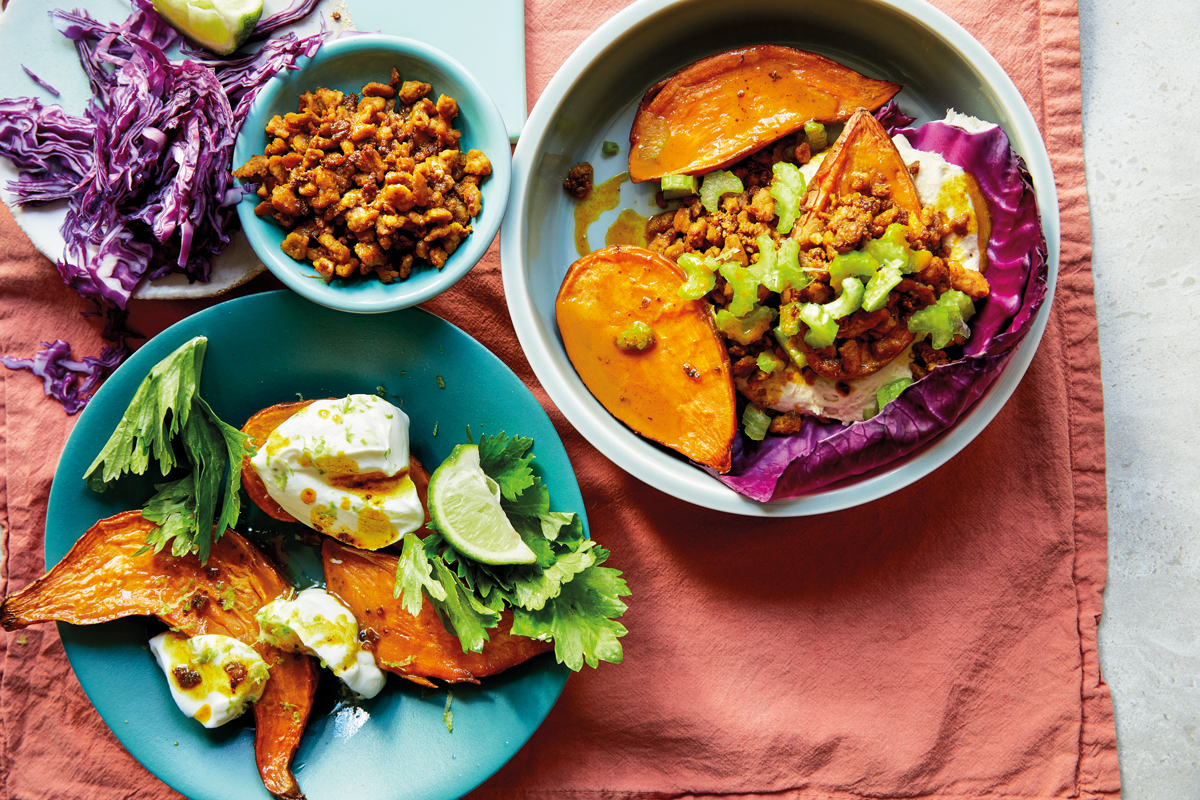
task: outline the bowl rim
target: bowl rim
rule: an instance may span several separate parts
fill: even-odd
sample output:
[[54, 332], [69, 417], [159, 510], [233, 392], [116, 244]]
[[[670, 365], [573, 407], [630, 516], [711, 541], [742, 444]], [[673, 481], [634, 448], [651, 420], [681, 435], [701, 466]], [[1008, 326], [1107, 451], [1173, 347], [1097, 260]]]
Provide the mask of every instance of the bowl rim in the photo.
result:
[[[511, 193], [512, 169], [509, 138], [499, 109], [487, 91], [462, 64], [441, 50], [414, 39], [384, 33], [354, 33], [326, 41], [313, 56], [299, 59], [300, 69], [272, 77], [254, 99], [235, 143], [235, 155], [244, 136], [251, 136], [249, 120], [276, 100], [284, 85], [284, 78], [294, 82], [309, 68], [357, 51], [377, 49], [398, 53], [437, 65], [465, 87], [470, 98], [469, 107], [479, 112], [482, 138], [494, 139], [504, 147], [488, 148], [493, 171], [484, 188], [488, 193], [489, 215], [482, 224], [474, 225], [470, 235], [432, 279], [419, 284], [401, 280], [387, 286], [382, 297], [359, 297], [337, 292], [336, 286], [315, 278], [310, 265], [301, 264], [280, 253], [274, 243], [264, 241], [262, 224], [266, 224], [254, 214], [254, 203], [239, 201], [237, 211], [243, 232], [259, 260], [289, 289], [317, 304], [351, 313], [384, 313], [414, 306], [432, 299], [450, 288], [468, 273], [486, 253], [500, 228]], [[246, 144], [252, 155], [263, 149]], [[476, 142], [481, 150], [488, 142]], [[459, 101], [460, 115], [465, 104]]]
[[1048, 322], [1058, 275], [1061, 232], [1057, 191], [1049, 155], [1032, 113], [1010, 77], [984, 46], [948, 15], [923, 0], [861, 0], [866, 4], [897, 11], [928, 31], [981, 73], [1011, 122], [1005, 128], [1017, 152], [1021, 154], [1032, 177], [1047, 248], [1047, 295], [1025, 338], [1010, 356], [1010, 361], [986, 392], [948, 429], [910, 455], [803, 496], [762, 502], [743, 496], [688, 461], [662, 450], [626, 428], [627, 436], [613, 435], [611, 423], [624, 427], [583, 388], [590, 403], [577, 392], [582, 384], [574, 370], [564, 375], [553, 369], [551, 336], [558, 337], [557, 329], [548, 333], [539, 327], [525, 277], [525, 243], [521, 233], [527, 221], [522, 198], [528, 193], [537, 156], [550, 123], [567, 94], [594, 60], [633, 26], [668, 7], [700, 0], [639, 0], [613, 16], [579, 45], [550, 80], [531, 112], [513, 156], [513, 180], [508, 212], [501, 234], [501, 267], [506, 299], [517, 336], [534, 373], [565, 418], [602, 454], [634, 477], [670, 495], [701, 507], [748, 516], [801, 516], [829, 513], [874, 501], [919, 480], [952, 459], [988, 425], [1012, 395], [1030, 365]]

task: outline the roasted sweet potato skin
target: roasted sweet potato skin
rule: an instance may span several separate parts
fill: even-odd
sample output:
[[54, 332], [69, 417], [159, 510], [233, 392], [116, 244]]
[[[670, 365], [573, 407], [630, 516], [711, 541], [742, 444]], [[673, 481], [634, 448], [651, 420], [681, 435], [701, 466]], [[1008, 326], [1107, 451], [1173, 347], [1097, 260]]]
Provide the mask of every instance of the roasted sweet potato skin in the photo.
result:
[[[303, 400], [276, 404], [261, 410], [248, 419], [242, 430], [251, 437], [251, 443], [256, 449], [264, 446], [271, 433], [285, 421], [316, 400]], [[299, 522], [282, 508], [268, 493], [264, 483], [253, 466], [249, 457], [244, 457], [242, 464], [242, 484], [251, 500], [265, 513], [276, 520], [287, 522]], [[430, 474], [415, 457], [410, 457], [410, 476], [413, 480], [423, 507], [427, 508], [427, 492]], [[426, 512], [426, 522], [430, 520]]]
[[801, 128], [806, 121], [843, 122], [859, 107], [877, 109], [903, 88], [897, 84], [870, 79], [823, 56], [779, 45], [766, 44], [730, 50], [698, 61], [648, 90], [637, 111], [630, 135], [629, 173], [633, 183], [658, 179], [667, 174], [699, 174], [723, 167]]
[[196, 556], [175, 557], [167, 553], [139, 552], [153, 524], [133, 510], [100, 521], [81, 536], [61, 562], [28, 587], [4, 599], [0, 607], [0, 623], [6, 631], [56, 619], [78, 625], [99, 623], [134, 615], [152, 615], [188, 635], [211, 633], [229, 635], [255, 647], [267, 662], [271, 676], [254, 710], [256, 721], [255, 752], [260, 775], [268, 791], [281, 798], [304, 797], [289, 767], [310, 712], [318, 675], [311, 657], [286, 653], [258, 642], [257, 609], [292, 589], [271, 562], [237, 532], [230, 530], [214, 543], [208, 563], [202, 566]]
[[[728, 352], [714, 329], [710, 307], [704, 300], [685, 300], [676, 293], [685, 282], [683, 272], [666, 257], [638, 247], [614, 246], [591, 253], [575, 262], [565, 277], [556, 301], [557, 322], [568, 356], [587, 388], [612, 414], [635, 431], [722, 473], [729, 471], [731, 446], [736, 432], [736, 408]], [[617, 345], [617, 337], [637, 321], [646, 324], [654, 332], [654, 344], [645, 350], [626, 350]]]
[[886, 184], [893, 204], [913, 215], [918, 215], [921, 207], [915, 184], [906, 165], [886, 131], [867, 108], [860, 108], [851, 117], [841, 135], [824, 158], [805, 195], [802, 204], [802, 222], [794, 230], [793, 236], [798, 236], [802, 243], [808, 243], [813, 233], [820, 229], [823, 216], [836, 196], [858, 191], [855, 182], [862, 181], [868, 186]]
[[464, 653], [457, 637], [447, 631], [430, 602], [425, 598], [419, 615], [413, 616], [402, 606], [402, 598], [393, 597], [393, 586], [398, 560], [396, 556], [376, 551], [362, 551], [328, 538], [323, 542], [322, 553], [327, 590], [342, 600], [355, 613], [364, 641], [371, 642], [376, 662], [380, 667], [421, 685], [433, 687], [430, 677], [451, 683], [460, 682], [478, 683], [478, 678], [496, 674], [542, 653], [553, 650], [553, 644], [511, 634], [512, 613], [505, 610], [499, 627], [488, 632], [491, 637], [481, 653]]

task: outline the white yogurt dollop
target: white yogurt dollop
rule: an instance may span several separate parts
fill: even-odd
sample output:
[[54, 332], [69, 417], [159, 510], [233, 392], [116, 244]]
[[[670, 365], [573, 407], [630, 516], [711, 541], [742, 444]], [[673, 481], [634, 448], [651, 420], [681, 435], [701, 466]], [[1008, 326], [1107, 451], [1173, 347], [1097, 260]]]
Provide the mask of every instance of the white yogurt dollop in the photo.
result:
[[287, 651], [309, 653], [317, 657], [352, 690], [367, 698], [375, 697], [384, 687], [385, 675], [376, 665], [373, 655], [360, 646], [358, 624], [351, 611], [336, 598], [320, 587], [302, 590], [294, 599], [276, 599], [259, 610], [256, 616], [260, 627], [260, 638], [266, 643]]
[[951, 258], [959, 262], [962, 267], [979, 272], [983, 264], [978, 233], [979, 224], [968, 176], [962, 168], [948, 162], [939, 154], [914, 149], [905, 137], [898, 134], [892, 140], [906, 164], [919, 163], [919, 170], [913, 178], [921, 205], [938, 209], [948, 221], [966, 213], [967, 225], [964, 233], [949, 232], [943, 241], [949, 250]]
[[417, 530], [424, 522], [424, 511], [409, 472], [409, 419], [399, 408], [373, 395], [351, 395], [343, 399], [317, 401], [294, 414], [273, 432], [251, 461], [271, 497], [294, 518], [315, 529], [359, 548], [375, 550], [397, 541], [403, 534]]
[[217, 634], [205, 634], [189, 637], [173, 632], [165, 632], [150, 640], [149, 645], [156, 660], [165, 673], [172, 696], [182, 712], [209, 728], [216, 728], [238, 717], [261, 697], [269, 676], [268, 666], [255, 650], [237, 639]]

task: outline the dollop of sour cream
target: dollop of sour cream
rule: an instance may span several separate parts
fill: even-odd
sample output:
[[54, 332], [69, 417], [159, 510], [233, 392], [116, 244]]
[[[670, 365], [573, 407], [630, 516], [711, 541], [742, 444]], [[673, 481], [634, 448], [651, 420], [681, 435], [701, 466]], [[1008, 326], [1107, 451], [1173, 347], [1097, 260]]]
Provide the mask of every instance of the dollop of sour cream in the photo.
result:
[[[755, 384], [753, 400], [776, 410], [787, 411], [839, 420], [847, 424], [863, 420], [876, 411], [878, 389], [895, 380], [911, 377], [912, 345], [873, 374], [848, 382], [850, 390], [848, 394], [842, 394], [834, 380], [817, 375], [812, 383], [807, 382], [802, 372], [790, 364], [784, 369]], [[738, 388], [745, 393], [750, 386], [744, 378], [737, 378]]]
[[340, 399], [315, 401], [285, 421], [271, 435], [251, 461], [272, 499], [296, 519], [320, 532], [362, 549], [379, 549], [422, 527], [425, 515], [409, 470], [409, 419], [399, 408], [376, 396], [359, 394]]
[[375, 697], [385, 685], [385, 675], [378, 667], [372, 654], [361, 647], [358, 624], [351, 611], [336, 598], [323, 589], [314, 587], [303, 590], [293, 599], [279, 598], [261, 608], [256, 615], [260, 630], [260, 639], [269, 645], [291, 652], [299, 652], [313, 654], [353, 691], [367, 698]]
[[208, 728], [216, 728], [238, 717], [260, 699], [269, 676], [268, 665], [253, 648], [234, 638], [216, 634], [205, 634], [189, 637], [173, 632], [165, 632], [151, 639], [149, 645], [159, 666], [163, 669], [173, 698], [182, 712]]

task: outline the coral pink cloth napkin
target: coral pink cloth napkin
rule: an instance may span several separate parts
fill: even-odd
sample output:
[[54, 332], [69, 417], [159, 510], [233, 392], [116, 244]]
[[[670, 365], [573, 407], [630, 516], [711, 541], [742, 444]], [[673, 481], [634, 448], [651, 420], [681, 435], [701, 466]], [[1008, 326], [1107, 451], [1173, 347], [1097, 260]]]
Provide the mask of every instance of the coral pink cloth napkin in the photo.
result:
[[[813, 800], [1118, 798], [1119, 782], [1111, 701], [1099, 670], [1095, 640], [1107, 563], [1102, 405], [1081, 142], [1078, 26], [1075, 0], [934, 0], [987, 46], [1014, 79], [1039, 123], [1052, 158], [1062, 210], [1062, 269], [1050, 323], [1032, 367], [1006, 408], [972, 444], [945, 466], [906, 490], [857, 509], [811, 518], [766, 521], [722, 515], [675, 500], [617, 469], [580, 437], [546, 399], [516, 341], [504, 302], [496, 249], [457, 287], [429, 307], [471, 333], [520, 374], [550, 412], [579, 475], [594, 537], [610, 549], [633, 589], [623, 663], [574, 675], [545, 723], [513, 760], [471, 795], [476, 800], [576, 798], [781, 797]], [[0, 704], [0, 796], [23, 800], [179, 797], [139, 765], [116, 741], [82, 694], [51, 625], [4, 636]], [[46, 503], [56, 459], [73, 424], [28, 373], [0, 372], [3, 476], [1, 591], [14, 591], [44, 572], [41, 540]], [[83, 354], [99, 352], [98, 328], [5, 212], [0, 209], [0, 353], [32, 354], [40, 340], [67, 339]], [[623, 5], [623, 0], [526, 0], [528, 85], [531, 103], [577, 44]], [[215, 301], [132, 303], [131, 323], [148, 335]], [[278, 287], [266, 275], [237, 293]]]

